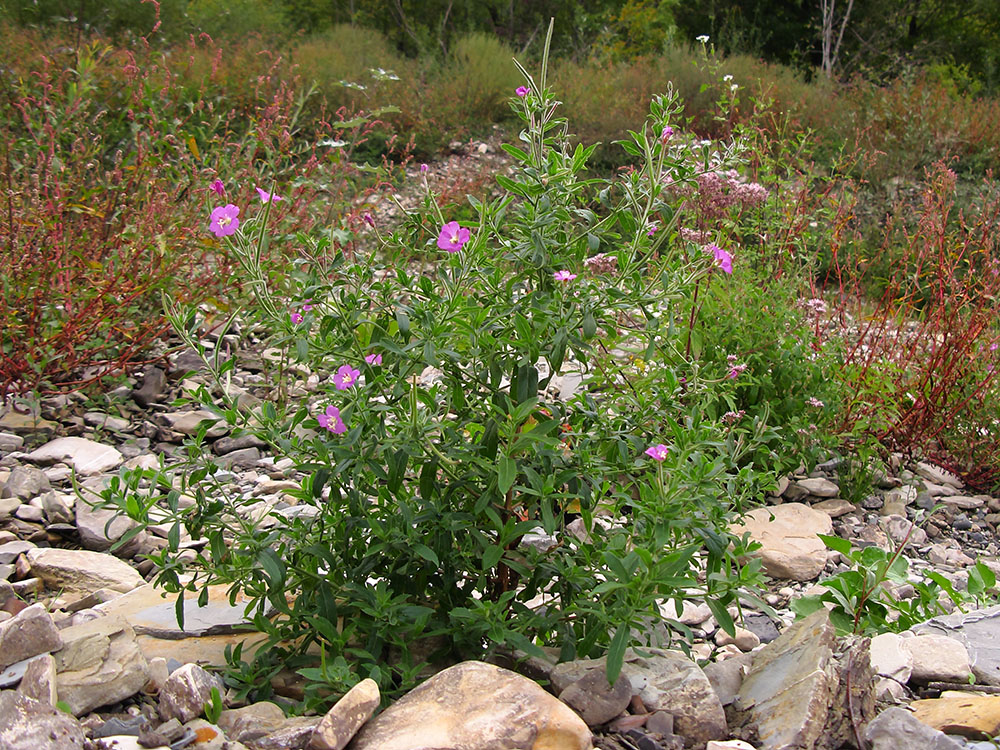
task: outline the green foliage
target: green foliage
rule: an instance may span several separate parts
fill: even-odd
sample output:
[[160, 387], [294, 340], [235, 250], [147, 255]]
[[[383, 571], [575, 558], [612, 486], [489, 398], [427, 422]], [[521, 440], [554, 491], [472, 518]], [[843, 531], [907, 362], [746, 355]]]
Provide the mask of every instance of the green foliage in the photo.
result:
[[[850, 541], [835, 537], [820, 535], [829, 549], [839, 552], [852, 567], [820, 582], [827, 592], [793, 600], [791, 607], [801, 618], [823, 606], [830, 608], [831, 621], [840, 633], [871, 635], [887, 631], [900, 632], [935, 616], [945, 614], [949, 611], [941, 601], [945, 596], [958, 608], [971, 603], [983, 606], [997, 595], [995, 574], [983, 563], [978, 561], [970, 570], [967, 591], [958, 591], [949, 580], [936, 571], [927, 571], [921, 580], [912, 581], [908, 562], [902, 553], [909, 539], [908, 535], [890, 552], [876, 545], [853, 549]], [[891, 592], [891, 584], [911, 584], [916, 594], [908, 599], [898, 598]]]
[[[261, 437], [305, 474], [294, 510], [253, 516], [250, 499], [234, 494], [195, 438], [188, 446], [190, 462], [170, 475], [148, 471], [125, 472], [112, 481], [104, 500], [145, 526], [154, 502], [169, 516], [168, 547], [156, 556], [159, 584], [174, 592], [226, 580], [250, 599], [256, 626], [269, 636], [257, 674], [279, 659], [317, 683], [309, 698], [316, 705], [363, 676], [372, 676], [390, 695], [411, 686], [428, 664], [483, 657], [500, 647], [538, 654], [540, 645], [558, 645], [563, 659], [608, 653], [612, 681], [628, 645], [665, 643], [687, 632], [659, 610], [664, 599], [703, 598], [730, 631], [727, 609], [756, 584], [759, 564], [738, 565], [748, 543], [729, 534], [728, 523], [775, 481], [769, 464], [756, 461], [778, 437], [762, 413], [735, 430], [710, 417], [714, 383], [696, 378], [684, 385], [677, 374], [694, 366], [679, 346], [694, 284], [724, 284], [711, 255], [687, 253], [666, 228], [650, 234], [650, 222], [664, 222], [674, 198], [663, 189], [666, 174], [690, 180], [700, 169], [694, 150], [668, 148], [658, 135], [679, 109], [674, 96], [654, 97], [647, 122], [625, 145], [641, 168], [612, 182], [585, 177], [589, 149], [570, 146], [543, 68], [542, 78], [524, 80], [531, 93], [513, 104], [525, 127], [518, 145], [506, 147], [518, 169], [497, 179], [504, 193], [488, 203], [474, 201], [477, 216], [468, 241], [453, 255], [435, 247], [446, 218], [428, 191], [423, 209], [390, 235], [372, 231], [383, 252], [330, 255], [328, 238], [295, 237], [312, 261], [296, 272], [281, 297], [255, 281], [255, 322], [289, 361], [322, 373], [358, 369], [360, 380], [341, 389], [324, 378], [317, 398], [297, 406], [275, 397], [247, 415], [226, 398], [215, 403], [206, 388], [200, 398], [228, 424]], [[266, 279], [258, 250], [267, 233], [269, 203], [259, 216], [246, 216], [232, 245], [250, 279]], [[580, 390], [566, 402], [546, 391], [559, 372], [581, 373]], [[208, 541], [191, 564], [178, 561], [180, 530]], [[170, 317], [185, 341], [198, 348], [191, 314], [176, 309]], [[617, 264], [612, 276], [588, 271], [584, 261], [601, 249]], [[424, 254], [426, 272], [385, 262], [404, 250]], [[649, 458], [644, 450], [658, 442], [670, 446], [661, 462]], [[232, 364], [208, 361], [221, 387]], [[318, 668], [306, 652], [317, 644], [324, 656]], [[300, 324], [288, 318], [309, 299]], [[557, 280], [556, 271], [577, 273], [571, 282]], [[182, 492], [197, 502], [181, 509]], [[196, 576], [182, 584], [181, 570]]]
[[211, 687], [210, 700], [204, 704], [204, 714], [207, 721], [212, 724], [217, 724], [222, 713], [225, 707], [218, 687]]

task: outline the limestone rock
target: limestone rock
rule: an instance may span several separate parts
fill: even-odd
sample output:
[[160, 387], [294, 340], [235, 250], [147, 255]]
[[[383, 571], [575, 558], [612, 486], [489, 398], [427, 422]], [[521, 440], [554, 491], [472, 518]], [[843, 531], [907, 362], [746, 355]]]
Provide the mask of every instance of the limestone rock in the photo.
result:
[[797, 480], [796, 484], [803, 489], [809, 494], [819, 497], [830, 498], [837, 497], [840, 491], [838, 485], [831, 481], [821, 477]]
[[787, 629], [781, 636], [757, 653], [750, 672], [745, 679], [734, 703], [735, 709], [749, 713], [749, 721], [755, 725], [762, 747], [768, 750], [780, 750], [795, 748], [811, 750], [821, 735], [826, 724], [829, 701], [835, 685], [832, 663], [835, 630], [825, 609], [821, 609]]
[[948, 737], [942, 732], [927, 725], [911, 713], [901, 708], [891, 707], [881, 712], [865, 729], [864, 738], [870, 745], [870, 750], [898, 750], [902, 748], [911, 748], [923, 750], [961, 750], [962, 745]]
[[223, 687], [214, 676], [196, 664], [188, 663], [175, 670], [164, 683], [159, 693], [159, 713], [164, 722], [174, 718], [183, 723], [201, 716], [204, 711], [204, 705], [210, 701], [212, 688], [218, 688], [221, 695]]
[[968, 653], [964, 645], [955, 639], [943, 635], [926, 634], [902, 639], [902, 647], [910, 653], [912, 660], [911, 680], [920, 683], [926, 683], [931, 681], [966, 682], [971, 672]]
[[[711, 739], [720, 739], [728, 736], [725, 712], [719, 699], [701, 668], [689, 658], [679, 652], [650, 648], [642, 651], [642, 656], [631, 650], [626, 650], [622, 673], [632, 684], [632, 692], [638, 696], [649, 711], [665, 710], [674, 715], [675, 731], [690, 744], [699, 744]], [[551, 672], [552, 687], [559, 692], [589, 671], [596, 670], [601, 674], [605, 674], [606, 658], [590, 660], [578, 660], [557, 665]]]
[[370, 719], [380, 702], [380, 693], [377, 683], [371, 679], [365, 679], [354, 686], [329, 710], [315, 729], [308, 746], [309, 750], [342, 750], [366, 722]]
[[502, 668], [479, 662], [463, 662], [438, 673], [407, 694], [362, 728], [348, 746], [352, 750], [415, 750], [420, 747], [438, 750], [477, 750], [493, 747], [509, 750], [587, 750], [591, 749], [591, 734], [585, 723], [567, 706], [528, 679]]
[[202, 422], [208, 421], [212, 425], [205, 434], [208, 439], [218, 438], [226, 434], [229, 430], [227, 424], [219, 415], [207, 410], [195, 410], [191, 411], [168, 413], [161, 416], [172, 430], [187, 436], [191, 436], [196, 434]]
[[47, 705], [55, 706], [58, 700], [56, 685], [56, 669], [54, 657], [46, 652], [29, 660], [24, 674], [18, 687], [18, 692]]
[[0, 670], [22, 660], [60, 648], [64, 644], [50, 615], [42, 604], [34, 604], [24, 609], [10, 619], [0, 623]]
[[5, 750], [81, 750], [87, 745], [84, 730], [74, 718], [55, 708], [13, 691], [0, 691], [0, 746]]
[[249, 743], [280, 728], [285, 721], [285, 715], [281, 708], [274, 703], [262, 701], [237, 709], [227, 709], [222, 712], [218, 721], [218, 725], [228, 739], [245, 743]]
[[47, 588], [61, 590], [68, 593], [80, 593], [87, 594], [102, 588], [107, 588], [121, 592], [127, 592], [145, 584], [144, 578], [133, 568], [113, 555], [93, 551], [50, 548], [37, 548], [26, 553], [32, 575], [42, 580]]
[[61, 633], [64, 643], [64, 648], [55, 653], [57, 672], [57, 690], [60, 700], [66, 702], [73, 714], [78, 716], [101, 706], [115, 703], [131, 696], [142, 689], [149, 679], [148, 664], [136, 642], [134, 633], [126, 621], [117, 617], [100, 617], [93, 620], [66, 628]]
[[905, 639], [897, 634], [889, 632], [874, 636], [870, 643], [870, 657], [872, 666], [878, 675], [894, 679], [898, 682], [904, 684], [908, 682], [911, 676], [913, 664], [913, 657], [910, 651], [904, 646]]
[[558, 698], [577, 712], [590, 728], [596, 727], [611, 721], [626, 709], [632, 697], [632, 685], [625, 675], [620, 675], [614, 685], [609, 685], [606, 675], [600, 670], [591, 670], [560, 692]]
[[88, 439], [77, 437], [61, 437], [47, 443], [27, 455], [28, 460], [41, 465], [48, 465], [61, 461], [67, 462], [79, 475], [87, 476], [109, 471], [121, 464], [124, 459], [121, 453], [114, 448]]
[[317, 726], [322, 720], [318, 717], [313, 716], [309, 717], [297, 717], [286, 719], [279, 728], [253, 741], [254, 750], [305, 750]]
[[960, 735], [974, 739], [988, 739], [1000, 734], [1000, 695], [980, 696], [962, 693], [947, 692], [938, 698], [914, 701], [911, 705], [915, 717], [928, 726], [946, 733]]
[[731, 531], [739, 536], [748, 531], [753, 540], [761, 543], [761, 548], [754, 553], [761, 558], [765, 572], [775, 578], [802, 581], [812, 580], [822, 572], [825, 566], [827, 549], [817, 534], [832, 535], [832, 521], [830, 516], [801, 503], [787, 503], [779, 506], [759, 508], [748, 513], [741, 522], [733, 525]]
[[705, 674], [722, 705], [727, 706], [733, 702], [753, 661], [753, 654], [743, 654], [736, 657], [709, 663], [703, 668]]
[[852, 512], [858, 509], [850, 502], [840, 498], [830, 498], [817, 503], [810, 506], [815, 510], [823, 512], [833, 518], [837, 518]]
[[979, 610], [934, 618], [913, 628], [914, 632], [922, 634], [933, 633], [947, 635], [963, 643], [966, 647], [977, 682], [993, 686], [1000, 686], [1000, 604]]
[[[137, 523], [124, 514], [119, 513], [111, 508], [98, 508], [85, 501], [78, 501], [75, 505], [75, 521], [82, 546], [87, 550], [105, 552], [126, 533], [136, 527]], [[141, 532], [119, 551], [118, 556], [130, 557], [129, 551], [134, 552], [141, 543], [138, 537], [146, 537], [145, 532]]]
[[11, 495], [23, 501], [27, 501], [50, 489], [50, 483], [48, 477], [39, 469], [32, 466], [15, 466], [5, 484]]

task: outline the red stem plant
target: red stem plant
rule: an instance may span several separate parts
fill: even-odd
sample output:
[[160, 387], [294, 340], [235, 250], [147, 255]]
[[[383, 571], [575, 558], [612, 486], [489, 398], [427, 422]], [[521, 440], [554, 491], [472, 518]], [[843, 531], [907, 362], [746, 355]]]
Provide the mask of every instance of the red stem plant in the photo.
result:
[[870, 260], [848, 250], [848, 233], [834, 235], [833, 260], [826, 282], [839, 290], [841, 320], [853, 320], [841, 331], [845, 338], [843, 375], [848, 392], [857, 395], [844, 406], [841, 427], [846, 430], [863, 430], [892, 448], [925, 454], [965, 477], [972, 485], [986, 488], [1000, 480], [1000, 443], [997, 438], [1000, 397], [997, 375], [1000, 359], [998, 317], [1000, 298], [1000, 249], [998, 245], [1000, 195], [989, 177], [967, 210], [955, 209], [956, 175], [941, 161], [927, 169], [918, 207], [898, 202], [885, 230], [882, 245]]
[[[178, 48], [158, 51], [143, 45], [128, 53], [96, 39], [73, 48], [61, 40], [0, 28], [0, 38], [16, 71], [0, 77], [0, 260], [0, 402], [11, 393], [66, 391], [142, 363], [151, 342], [165, 331], [160, 302], [161, 294], [186, 301], [212, 298], [224, 308], [238, 300], [240, 289], [230, 282], [231, 257], [207, 230], [212, 205], [237, 203], [245, 216], [256, 211], [258, 185], [287, 197], [271, 211], [276, 225], [306, 232], [318, 223], [334, 228], [354, 226], [358, 195], [378, 188], [377, 180], [357, 169], [349, 156], [375, 125], [370, 119], [314, 106], [308, 119], [300, 116], [308, 95], [282, 58], [246, 42], [230, 54], [205, 37]], [[208, 190], [214, 179], [221, 179], [227, 192], [222, 198]], [[271, 258], [279, 270], [294, 259]], [[337, 150], [323, 145], [324, 139], [345, 144]]]

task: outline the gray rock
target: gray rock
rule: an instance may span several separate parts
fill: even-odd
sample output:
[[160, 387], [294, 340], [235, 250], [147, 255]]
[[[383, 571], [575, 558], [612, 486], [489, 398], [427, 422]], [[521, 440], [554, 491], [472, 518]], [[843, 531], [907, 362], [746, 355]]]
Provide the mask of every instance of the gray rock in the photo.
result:
[[238, 437], [224, 437], [219, 439], [212, 445], [212, 449], [215, 454], [219, 456], [231, 453], [235, 451], [251, 448], [263, 449], [267, 448], [267, 443], [256, 436], [252, 434], [245, 434]]
[[915, 469], [917, 474], [935, 484], [948, 486], [957, 489], [962, 489], [964, 485], [961, 479], [939, 467], [922, 461], [916, 463]]
[[63, 498], [55, 492], [50, 490], [41, 494], [40, 499], [45, 516], [47, 520], [50, 524], [62, 523], [69, 524], [74, 523], [75, 519], [73, 510], [70, 506]]
[[215, 459], [215, 463], [223, 468], [246, 467], [253, 467], [261, 460], [261, 454], [259, 449], [255, 447], [251, 447], [232, 451]]
[[[98, 552], [105, 552], [124, 535], [136, 527], [137, 523], [124, 514], [112, 509], [95, 507], [87, 500], [97, 497], [93, 494], [100, 489], [95, 483], [86, 487], [89, 492], [84, 492], [84, 498], [75, 503], [75, 522], [79, 533], [80, 543], [85, 549]], [[140, 532], [116, 553], [121, 556], [130, 557], [138, 551], [148, 536], [145, 532]]]
[[182, 435], [190, 436], [195, 435], [203, 421], [211, 424], [206, 434], [207, 439], [219, 438], [229, 432], [229, 427], [219, 415], [207, 410], [195, 410], [163, 414], [162, 418], [167, 424], [170, 429]]
[[42, 508], [27, 504], [21, 504], [13, 515], [20, 520], [31, 523], [41, 523], [44, 519], [44, 512]]
[[80, 437], [61, 437], [47, 443], [26, 456], [27, 460], [40, 465], [50, 465], [59, 461], [67, 462], [79, 475], [87, 476], [101, 473], [116, 468], [123, 460], [123, 456], [113, 447]]
[[82, 726], [72, 717], [61, 711], [19, 693], [11, 691], [0, 691], [0, 747], [6, 750], [84, 750], [86, 737]]
[[822, 477], [800, 479], [796, 483], [798, 487], [804, 490], [809, 494], [819, 497], [830, 498], [837, 497], [840, 491], [838, 485], [831, 481]]
[[6, 564], [13, 563], [17, 557], [31, 549], [37, 548], [32, 542], [18, 540], [0, 544], [0, 564]]
[[164, 722], [174, 718], [183, 723], [202, 715], [206, 703], [210, 702], [212, 689], [217, 688], [222, 695], [224, 688], [214, 676], [196, 664], [189, 663], [184, 665], [172, 673], [162, 687], [159, 696], [159, 713]]
[[0, 688], [11, 688], [16, 687], [23, 677], [31, 660], [32, 659], [25, 659], [9, 666], [0, 672]]
[[50, 489], [50, 483], [48, 477], [38, 468], [31, 466], [15, 466], [6, 482], [6, 486], [12, 496], [23, 501], [27, 501]]
[[141, 385], [133, 391], [132, 397], [139, 406], [147, 407], [158, 400], [166, 384], [166, 373], [161, 369], [154, 366], [148, 366], [144, 372]]
[[310, 741], [316, 728], [321, 721], [319, 717], [300, 717], [285, 719], [281, 727], [253, 741], [252, 744], [255, 750], [304, 750]]
[[342, 750], [366, 722], [370, 719], [380, 702], [380, 693], [377, 683], [371, 679], [365, 679], [354, 686], [331, 708], [316, 727], [308, 745], [309, 750]]
[[272, 702], [258, 702], [241, 708], [224, 710], [219, 717], [218, 725], [228, 739], [244, 743], [251, 743], [255, 740], [279, 729], [285, 721], [285, 715], [281, 708]]
[[1000, 604], [964, 614], [961, 613], [934, 618], [913, 628], [914, 632], [920, 634], [935, 633], [948, 636], [960, 642], [966, 647], [973, 673], [979, 683], [994, 686], [1000, 686]]
[[707, 663], [702, 669], [723, 706], [732, 704], [753, 661], [753, 655], [749, 654], [742, 655], [720, 661]]
[[18, 692], [48, 705], [55, 706], [58, 700], [56, 681], [56, 665], [54, 657], [49, 653], [39, 655], [28, 660], [24, 675], [18, 687]]
[[130, 697], [143, 688], [149, 677], [148, 663], [138, 646], [132, 629], [123, 618], [106, 616], [61, 630], [64, 648], [55, 653], [57, 672], [57, 690], [60, 700], [66, 703], [73, 714], [78, 716], [101, 706], [112, 704]]
[[901, 708], [891, 707], [881, 712], [865, 729], [864, 738], [870, 745], [870, 750], [906, 750], [912, 748], [922, 750], [961, 750], [963, 745], [948, 737], [944, 733], [925, 724], [908, 711]]
[[12, 516], [21, 505], [21, 500], [17, 498], [0, 498], [0, 521], [6, 520]]
[[63, 641], [51, 617], [43, 605], [35, 604], [24, 609], [7, 621], [0, 623], [0, 668], [5, 668], [15, 663], [62, 647]]
[[146, 583], [135, 569], [112, 555], [95, 551], [49, 548], [38, 548], [25, 553], [32, 575], [42, 580], [47, 588], [60, 589], [66, 592], [87, 594], [102, 588], [109, 588], [115, 591], [128, 592]]
[[0, 432], [0, 452], [6, 453], [20, 450], [24, 444], [24, 438], [11, 432]]
[[824, 730], [830, 698], [837, 681], [832, 662], [835, 632], [826, 609], [821, 609], [787, 629], [780, 637], [757, 653], [750, 672], [745, 679], [734, 702], [736, 710], [748, 713], [749, 722], [755, 726], [762, 746], [765, 750], [783, 750], [787, 748], [813, 748]]
[[119, 417], [112, 416], [102, 412], [86, 412], [83, 417], [84, 423], [90, 426], [115, 432], [123, 432], [129, 429], [130, 424], [129, 420]]
[[767, 614], [760, 612], [745, 613], [743, 623], [744, 627], [757, 635], [761, 643], [769, 643], [779, 637], [779, 631], [774, 621]]
[[[665, 710], [674, 715], [676, 733], [692, 743], [703, 743], [711, 739], [719, 739], [728, 736], [725, 712], [709, 681], [697, 664], [680, 652], [651, 648], [643, 649], [641, 655], [627, 649], [621, 673], [631, 682], [633, 694], [637, 694], [649, 711]], [[552, 687], [559, 692], [589, 671], [597, 670], [604, 675], [606, 658], [588, 660], [578, 660], [557, 665], [551, 672]]]
[[911, 677], [913, 665], [913, 657], [909, 650], [904, 645], [905, 639], [895, 633], [885, 633], [872, 637], [870, 644], [870, 658], [872, 666], [876, 673], [881, 676], [891, 678], [902, 684], [906, 684]]
[[620, 675], [614, 685], [609, 685], [606, 675], [600, 670], [591, 670], [560, 692], [558, 698], [574, 709], [591, 729], [604, 724], [615, 718], [627, 708], [632, 697], [632, 686], [626, 675]]

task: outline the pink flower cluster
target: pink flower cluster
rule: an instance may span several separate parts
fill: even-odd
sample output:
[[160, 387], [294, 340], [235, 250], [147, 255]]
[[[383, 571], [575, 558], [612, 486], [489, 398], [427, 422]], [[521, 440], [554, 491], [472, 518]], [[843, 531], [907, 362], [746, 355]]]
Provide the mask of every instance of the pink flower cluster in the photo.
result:
[[744, 417], [746, 413], [745, 410], [741, 409], [737, 411], [727, 411], [721, 418], [721, 422], [724, 424], [734, 424]]
[[699, 245], [704, 244], [708, 241], [710, 234], [707, 230], [698, 230], [687, 227], [682, 227], [679, 231], [679, 235], [682, 239]]
[[747, 369], [747, 365], [742, 363], [737, 363], [738, 357], [732, 354], [727, 356], [727, 361], [730, 367], [730, 369], [727, 378], [731, 379], [735, 379]]
[[684, 195], [694, 193], [695, 207], [703, 219], [715, 219], [724, 215], [729, 208], [736, 207], [743, 209], [759, 206], [767, 200], [769, 194], [768, 189], [756, 182], [746, 182], [735, 169], [721, 172], [717, 171], [702, 173], [695, 178], [697, 186], [693, 191], [690, 185], [682, 186], [676, 183], [668, 186], [672, 192]]
[[595, 274], [611, 274], [617, 272], [617, 256], [609, 255], [604, 253], [600, 253], [584, 260], [583, 264], [588, 270]]

